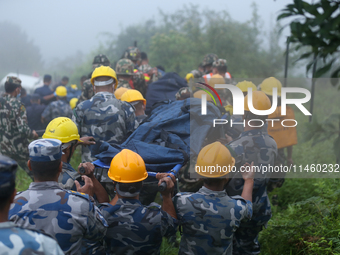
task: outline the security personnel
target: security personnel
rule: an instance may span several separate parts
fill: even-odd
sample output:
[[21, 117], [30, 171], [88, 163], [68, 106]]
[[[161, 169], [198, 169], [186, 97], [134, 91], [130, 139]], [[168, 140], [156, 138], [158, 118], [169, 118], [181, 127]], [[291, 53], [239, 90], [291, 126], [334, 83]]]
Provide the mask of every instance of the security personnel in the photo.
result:
[[70, 102], [72, 98], [79, 98], [81, 94], [81, 91], [79, 90], [77, 85], [75, 84], [71, 84], [71, 85], [66, 87], [67, 89], [67, 102]]
[[42, 87], [37, 88], [34, 92], [35, 94], [39, 94], [41, 98], [41, 103], [45, 105], [47, 105], [51, 102], [56, 100], [56, 94], [50, 89], [50, 85], [52, 81], [52, 76], [48, 74], [46, 74], [45, 76], [44, 74], [43, 83], [44, 83]]
[[[87, 100], [89, 100], [94, 95], [93, 86], [91, 82], [91, 79], [88, 79], [83, 82], [82, 91], [77, 104], [79, 104], [84, 101]], [[107, 57], [103, 54], [98, 54], [100, 55], [95, 56], [92, 65], [94, 71], [97, 67], [104, 66], [110, 66], [110, 62]]]
[[[86, 146], [88, 145], [95, 144], [93, 137], [84, 137], [80, 138], [77, 127], [74, 122], [70, 119], [65, 117], [59, 117], [54, 119], [50, 122], [46, 128], [45, 132], [42, 137], [46, 139], [56, 139], [62, 142], [61, 148], [63, 153], [61, 158], [62, 164], [62, 171], [58, 178], [58, 182], [61, 188], [77, 191], [75, 183], [75, 180], [80, 180], [80, 174], [71, 166], [70, 161], [72, 157], [77, 146], [80, 145]], [[96, 181], [95, 179], [91, 181]]]
[[72, 110], [68, 102], [67, 101], [67, 91], [66, 87], [62, 86], [58, 86], [56, 89], [55, 93], [57, 97], [57, 101], [51, 102], [45, 109], [42, 114], [42, 122], [47, 123], [48, 123], [52, 120], [59, 117], [66, 117], [71, 118], [72, 116]]
[[159, 179], [159, 184], [163, 182], [167, 182], [167, 188], [161, 193], [163, 198], [163, 204], [162, 209], [155, 203], [150, 204], [150, 206], [143, 206], [139, 200], [139, 194], [143, 185], [142, 183], [148, 176], [143, 159], [136, 153], [125, 148], [112, 159], [109, 171], [109, 177], [114, 181], [117, 194], [117, 198], [113, 200], [108, 204], [103, 204], [100, 208], [105, 218], [107, 219], [109, 226], [105, 239], [107, 246], [106, 254], [159, 254], [163, 236], [170, 236], [176, 234], [177, 224], [176, 215], [171, 198], [171, 194], [174, 186], [174, 176], [166, 177], [170, 174], [157, 174], [156, 178]]
[[26, 109], [17, 97], [20, 93], [21, 89], [21, 80], [12, 76], [8, 76], [5, 83], [5, 90], [6, 94], [2, 97], [0, 97], [0, 130], [1, 128], [0, 137], [0, 153], [10, 157], [18, 162], [19, 166], [32, 178], [33, 177], [27, 166], [28, 150], [29, 139], [37, 139], [38, 135], [35, 131], [30, 129], [27, 123]]
[[[103, 141], [119, 144], [123, 142], [134, 130], [139, 125], [135, 120], [134, 110], [131, 105], [125, 102], [121, 102], [114, 97], [114, 91], [117, 87], [118, 83], [115, 71], [111, 67], [102, 66], [95, 69], [92, 75], [91, 81], [96, 93], [90, 100], [85, 101], [77, 106], [74, 110], [74, 115], [72, 118], [77, 125], [80, 136], [92, 136], [97, 143]], [[91, 154], [91, 148], [87, 147], [82, 147], [82, 161], [90, 162], [96, 159]]]
[[80, 254], [82, 241], [86, 239], [92, 242], [100, 243], [106, 232], [107, 223], [96, 206], [92, 203], [92, 191], [93, 185], [91, 179], [85, 176], [83, 178], [86, 184], [82, 187], [78, 186], [78, 191], [83, 193], [74, 192], [60, 188], [57, 182], [62, 168], [61, 158], [62, 154], [61, 146], [62, 144], [59, 140], [53, 139], [42, 139], [32, 142], [29, 146], [30, 159], [28, 165], [34, 176], [34, 182], [30, 184], [29, 189], [23, 192], [17, 194], [11, 207], [9, 214], [9, 220], [19, 225], [36, 229], [41, 230], [55, 238], [65, 254]]
[[41, 100], [40, 101], [40, 96], [37, 94], [32, 94], [31, 97], [31, 105], [26, 108], [27, 112], [27, 118], [29, 127], [33, 130], [41, 130], [45, 128], [45, 126], [41, 121], [41, 116], [46, 107], [46, 105], [44, 105], [40, 104]]
[[[269, 136], [267, 132], [260, 127], [261, 122], [258, 119], [265, 121], [269, 116], [257, 116], [250, 112], [248, 104], [248, 95], [244, 98], [245, 112], [244, 117], [245, 123], [244, 132], [236, 139], [232, 141], [229, 145], [237, 155], [237, 162], [239, 166], [248, 163], [254, 162], [254, 166], [258, 167], [267, 166], [274, 166], [275, 159], [277, 155], [277, 145], [273, 138]], [[251, 220], [245, 223], [241, 223], [239, 229], [235, 232], [234, 241], [233, 254], [260, 254], [260, 248], [258, 240], [259, 232], [264, 228], [271, 217], [271, 208], [269, 199], [267, 193], [267, 184], [269, 177], [266, 172], [256, 172], [254, 181], [254, 185], [252, 198], [253, 204], [253, 215]], [[266, 94], [260, 91], [252, 91], [252, 99], [254, 108], [258, 110], [267, 110], [271, 108], [271, 103]], [[243, 189], [245, 184], [238, 174], [227, 185], [226, 190], [229, 195], [240, 195]], [[257, 127], [251, 127], [247, 121], [257, 119], [252, 121], [252, 125]]]
[[[229, 173], [235, 162], [228, 149], [219, 142], [215, 142], [202, 148], [198, 155], [197, 162], [195, 167], [197, 174], [203, 178], [204, 185], [197, 193], [179, 193], [173, 198], [175, 207], [180, 226], [183, 232], [180, 244], [179, 254], [232, 254], [233, 233], [240, 225], [241, 221], [245, 221], [250, 219], [252, 215], [252, 192], [254, 180], [254, 172], [243, 172], [244, 187], [241, 196], [230, 197], [226, 192], [224, 188], [229, 178]], [[206, 169], [211, 166], [216, 167], [217, 165], [221, 167], [225, 167], [225, 170], [211, 172]]]
[[219, 59], [215, 61], [214, 61], [212, 65], [212, 74], [218, 74], [225, 78], [227, 84], [230, 84], [232, 79], [231, 75], [227, 70], [227, 63], [226, 59]]
[[50, 237], [37, 231], [19, 227], [12, 222], [8, 222], [8, 213], [10, 205], [13, 201], [16, 194], [15, 183], [15, 176], [17, 168], [17, 163], [13, 160], [0, 154], [0, 248], [1, 254], [36, 254], [59, 255], [63, 255], [63, 252], [56, 241]]
[[141, 93], [137, 90], [134, 90], [132, 89], [127, 91], [122, 95], [121, 100], [129, 103], [133, 106], [135, 110], [136, 120], [140, 123], [147, 117], [145, 114], [146, 105], [146, 101]]
[[134, 67], [134, 63], [129, 59], [125, 58], [119, 60], [116, 65], [116, 72], [118, 80], [118, 83], [117, 88], [125, 88], [129, 89], [134, 88], [133, 83]]

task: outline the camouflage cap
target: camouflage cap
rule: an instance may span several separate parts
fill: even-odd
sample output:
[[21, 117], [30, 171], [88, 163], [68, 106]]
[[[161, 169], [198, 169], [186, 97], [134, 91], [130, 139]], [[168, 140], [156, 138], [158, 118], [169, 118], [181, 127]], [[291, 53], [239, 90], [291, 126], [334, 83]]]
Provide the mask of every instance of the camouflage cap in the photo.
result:
[[207, 53], [204, 57], [202, 64], [204, 66], [208, 65], [212, 65], [213, 63], [213, 62], [218, 60], [218, 56], [216, 54], [210, 53], [208, 55]]
[[218, 67], [227, 66], [227, 61], [224, 59], [219, 59], [213, 62], [213, 67]]
[[93, 65], [93, 69], [94, 69], [101, 66], [110, 66], [110, 62], [107, 57], [103, 54], [98, 54], [100, 55], [95, 56], [92, 64]]
[[117, 62], [116, 69], [116, 74], [119, 75], [133, 75], [134, 73], [134, 64], [130, 59], [124, 58], [125, 59], [121, 59]]
[[40, 139], [34, 141], [30, 143], [28, 147], [29, 151], [30, 160], [42, 162], [53, 161], [60, 159], [61, 159], [62, 153], [62, 148], [61, 150], [62, 143], [60, 140], [54, 139]]
[[16, 85], [21, 86], [21, 80], [18, 78], [14, 76], [7, 76], [6, 83], [12, 84]]
[[131, 46], [127, 48], [124, 54], [124, 58], [127, 58], [133, 61], [136, 61], [141, 59], [141, 54], [138, 48], [133, 46]]
[[181, 88], [180, 88], [178, 92], [177, 92], [175, 96], [176, 96], [176, 100], [183, 100], [190, 97], [190, 96], [192, 92], [190, 88], [188, 87], [183, 87]]

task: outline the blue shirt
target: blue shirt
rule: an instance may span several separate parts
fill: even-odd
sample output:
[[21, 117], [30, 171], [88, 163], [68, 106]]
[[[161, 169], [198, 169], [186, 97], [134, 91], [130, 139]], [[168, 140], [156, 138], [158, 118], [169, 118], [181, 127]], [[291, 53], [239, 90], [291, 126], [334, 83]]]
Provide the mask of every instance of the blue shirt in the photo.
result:
[[45, 125], [41, 122], [41, 115], [44, 110], [46, 106], [45, 105], [41, 105], [34, 103], [32, 105], [27, 107], [26, 109], [27, 113], [28, 126], [33, 130], [41, 130], [45, 129]]
[[47, 105], [51, 102], [56, 100], [57, 99], [53, 98], [49, 100], [44, 100], [43, 97], [49, 95], [53, 94], [53, 92], [49, 87], [48, 85], [44, 85], [41, 87], [36, 89], [34, 93], [39, 94], [41, 97], [41, 103]]

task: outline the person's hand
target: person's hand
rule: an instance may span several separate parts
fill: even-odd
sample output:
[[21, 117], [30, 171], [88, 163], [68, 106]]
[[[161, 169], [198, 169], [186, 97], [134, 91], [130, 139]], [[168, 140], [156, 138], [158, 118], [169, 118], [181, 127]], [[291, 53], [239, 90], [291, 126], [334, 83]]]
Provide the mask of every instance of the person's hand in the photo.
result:
[[[167, 185], [165, 190], [161, 192], [162, 196], [171, 196], [172, 192], [173, 192], [174, 184], [176, 181], [176, 179], [174, 175], [170, 173], [157, 173], [156, 178], [159, 180], [158, 185], [159, 187], [163, 181], [164, 182], [167, 184]], [[170, 177], [172, 178], [169, 178]]]
[[292, 158], [287, 158], [287, 162], [288, 166], [293, 165], [293, 161]]
[[249, 179], [253, 180], [255, 175], [254, 168], [253, 170], [254, 162], [250, 163], [252, 164], [246, 163], [244, 164], [242, 168], [243, 168], [241, 172], [242, 176], [245, 181], [248, 179]]
[[33, 135], [33, 139], [38, 139], [39, 137], [39, 136], [34, 129], [32, 132]]
[[82, 146], [92, 145], [96, 144], [94, 137], [90, 136], [86, 136], [88, 137], [82, 137], [79, 139], [83, 142], [78, 142], [77, 146], [78, 145], [84, 145]]
[[[79, 174], [88, 176], [89, 178], [93, 178], [94, 176], [94, 171], [95, 167], [92, 163], [88, 162], [84, 163], [80, 163], [78, 167], [78, 172]], [[83, 169], [81, 169], [85, 172], [80, 171], [80, 170], [83, 166]]]
[[82, 187], [76, 179], [74, 182], [76, 186], [77, 191], [79, 192], [88, 194], [89, 196], [93, 196], [94, 192], [93, 189], [94, 189], [92, 180], [88, 177], [83, 175], [82, 178], [85, 183]]

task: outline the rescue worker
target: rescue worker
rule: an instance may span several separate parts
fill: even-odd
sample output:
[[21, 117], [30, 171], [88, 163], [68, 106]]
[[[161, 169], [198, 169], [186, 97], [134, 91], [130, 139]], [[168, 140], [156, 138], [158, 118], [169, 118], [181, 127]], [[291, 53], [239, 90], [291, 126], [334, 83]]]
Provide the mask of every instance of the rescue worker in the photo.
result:
[[[91, 81], [93, 85], [96, 94], [89, 100], [83, 102], [74, 109], [74, 115], [71, 119], [76, 123], [80, 137], [91, 136], [96, 140], [96, 145], [82, 147], [82, 162], [91, 162], [95, 160], [94, 154], [96, 155], [100, 146], [103, 141], [113, 144], [120, 144], [138, 127], [138, 123], [135, 119], [134, 109], [130, 104], [117, 100], [114, 96], [114, 91], [117, 87], [118, 83], [115, 71], [111, 68], [106, 66], [102, 66], [95, 69], [92, 75]], [[110, 181], [107, 175], [107, 169], [102, 169], [100, 178], [98, 175], [97, 177], [107, 190], [110, 196], [114, 197], [114, 191]]]
[[67, 101], [67, 91], [66, 87], [62, 86], [58, 86], [60, 87], [57, 87], [55, 93], [57, 96], [57, 101], [52, 102], [46, 107], [41, 116], [43, 124], [44, 123], [48, 123], [52, 120], [59, 117], [66, 117], [71, 118], [72, 116], [72, 109], [71, 109], [69, 104]]
[[66, 87], [67, 89], [67, 102], [71, 102], [69, 101], [73, 98], [79, 98], [80, 94], [81, 96], [81, 91], [79, 90], [77, 85], [75, 84], [71, 84], [71, 85]]
[[[62, 164], [62, 171], [58, 178], [58, 182], [61, 188], [71, 190], [77, 191], [75, 181], [81, 181], [81, 175], [71, 166], [70, 162], [75, 150], [79, 145], [86, 146], [93, 144], [95, 144], [93, 137], [84, 137], [80, 138], [77, 127], [74, 122], [70, 119], [65, 117], [60, 117], [52, 120], [48, 125], [42, 137], [46, 139], [56, 139], [62, 142], [61, 148], [63, 153], [61, 158]], [[80, 164], [78, 170], [80, 167], [89, 168], [95, 168], [90, 162], [86, 163]], [[91, 178], [95, 187], [98, 183], [99, 185], [98, 180]], [[101, 193], [100, 195], [96, 194], [100, 199], [102, 197]], [[93, 177], [93, 175], [90, 176]]]
[[[105, 218], [107, 219], [109, 226], [105, 239], [107, 246], [107, 254], [159, 254], [163, 236], [164, 237], [175, 235], [177, 227], [176, 213], [171, 198], [175, 180], [174, 176], [167, 173], [158, 173], [156, 177], [159, 181], [158, 184], [166, 181], [167, 187], [162, 193], [163, 201], [162, 210], [156, 202], [144, 207], [139, 200], [139, 193], [143, 186], [143, 182], [148, 176], [143, 159], [137, 153], [124, 149], [114, 157], [111, 162], [109, 172], [109, 177], [113, 180], [117, 194], [117, 198], [113, 199], [110, 203], [102, 204], [100, 208]], [[170, 175], [170, 178], [166, 176]]]
[[127, 88], [122, 87], [118, 88], [115, 90], [114, 94], [116, 98], [116, 99], [121, 100], [121, 96], [129, 89]]
[[[238, 138], [228, 144], [234, 150], [237, 155], [237, 163], [239, 166], [247, 163], [254, 162], [254, 166], [259, 168], [273, 166], [277, 155], [277, 145], [273, 138], [260, 126], [261, 122], [268, 118], [268, 116], [258, 116], [250, 112], [248, 104], [248, 95], [244, 98], [245, 113], [243, 117], [245, 125], [244, 130]], [[253, 204], [253, 215], [251, 220], [245, 223], [242, 223], [234, 235], [234, 239], [233, 254], [260, 254], [260, 246], [258, 240], [258, 236], [261, 230], [266, 227], [267, 223], [271, 217], [271, 208], [269, 199], [267, 193], [267, 188], [268, 176], [267, 172], [256, 171], [252, 198]], [[271, 103], [266, 94], [261, 91], [252, 91], [252, 99], [254, 108], [258, 110], [267, 110], [271, 108]], [[226, 188], [228, 195], [240, 195], [244, 187], [244, 182], [239, 173], [231, 179]], [[248, 122], [248, 120], [257, 119], [252, 121], [251, 127]]]
[[42, 87], [37, 88], [34, 92], [35, 94], [39, 94], [41, 98], [41, 103], [45, 105], [47, 105], [51, 102], [56, 100], [56, 95], [49, 87], [52, 81], [52, 76], [48, 74], [46, 74], [45, 76], [44, 74], [43, 83], [44, 83]]
[[118, 80], [118, 84], [117, 88], [125, 88], [129, 89], [134, 88], [133, 83], [134, 68], [134, 64], [133, 63], [130, 59], [125, 58], [119, 60], [116, 65], [116, 72]]
[[134, 65], [134, 69], [138, 69], [138, 68], [141, 63], [141, 54], [138, 48], [133, 46], [130, 46], [125, 50], [121, 59], [122, 59], [126, 58], [131, 60], [132, 61]]
[[63, 76], [60, 82], [57, 83], [53, 85], [52, 90], [55, 91], [57, 87], [61, 86], [66, 87], [69, 81], [69, 78], [67, 76]]
[[17, 97], [20, 93], [21, 89], [21, 80], [13, 76], [7, 76], [5, 84], [5, 93], [3, 97], [0, 97], [0, 130], [1, 128], [0, 137], [0, 153], [9, 157], [17, 161], [20, 167], [32, 178], [33, 177], [27, 166], [28, 150], [29, 139], [37, 139], [38, 135], [35, 130], [30, 129], [27, 123], [26, 109]]
[[35, 254], [58, 255], [63, 255], [63, 252], [56, 241], [52, 238], [40, 232], [20, 227], [12, 222], [8, 222], [8, 214], [10, 206], [13, 201], [16, 194], [15, 183], [15, 178], [17, 167], [17, 163], [13, 160], [0, 154], [0, 248], [1, 254]]
[[11, 207], [9, 214], [9, 220], [19, 225], [43, 231], [55, 238], [65, 254], [79, 254], [82, 247], [82, 241], [88, 240], [92, 242], [100, 243], [106, 232], [107, 223], [96, 206], [92, 202], [93, 185], [91, 179], [86, 176], [82, 176], [85, 184], [82, 188], [77, 182], [77, 192], [61, 189], [57, 182], [62, 169], [61, 156], [62, 158], [61, 141], [54, 139], [41, 139], [32, 142], [29, 146], [30, 159], [28, 165], [34, 176], [34, 182], [30, 184], [29, 189], [23, 192], [17, 194]]
[[[87, 100], [91, 99], [94, 94], [93, 87], [93, 86], [91, 83], [91, 79], [88, 79], [83, 82], [81, 95], [80, 95], [78, 103], [79, 104], [84, 101]], [[95, 55], [92, 65], [94, 71], [97, 67], [104, 66], [110, 66], [110, 62], [107, 57], [103, 54]]]
[[146, 105], [146, 101], [141, 93], [137, 90], [134, 90], [132, 89], [127, 91], [122, 95], [121, 100], [129, 103], [134, 107], [135, 111], [136, 120], [140, 123], [147, 117], [145, 114]]
[[[219, 142], [214, 142], [201, 149], [198, 156], [195, 170], [203, 180], [204, 185], [197, 193], [177, 193], [173, 199], [179, 223], [183, 233], [180, 244], [179, 254], [232, 254], [233, 233], [240, 225], [241, 221], [245, 221], [251, 219], [252, 213], [252, 192], [254, 181], [254, 174], [251, 170], [243, 172], [244, 187], [241, 196], [229, 197], [224, 188], [229, 179], [229, 173], [236, 162], [226, 147]], [[225, 170], [211, 172], [206, 169], [211, 166], [215, 167], [219, 166], [225, 168]]]

